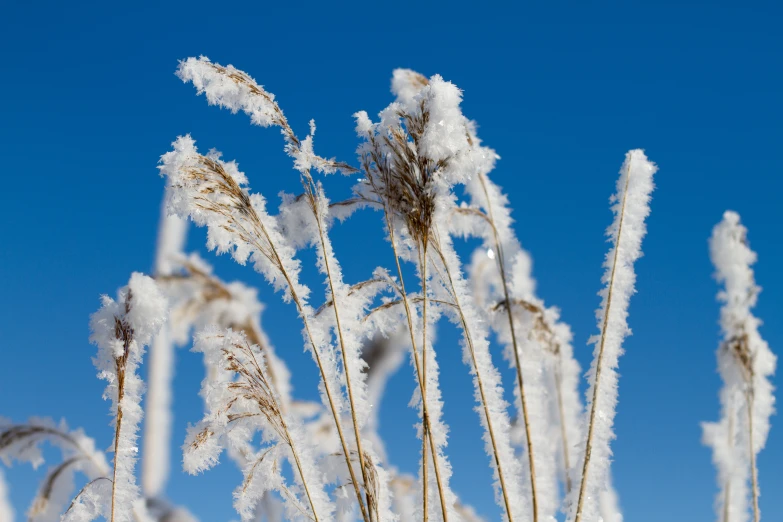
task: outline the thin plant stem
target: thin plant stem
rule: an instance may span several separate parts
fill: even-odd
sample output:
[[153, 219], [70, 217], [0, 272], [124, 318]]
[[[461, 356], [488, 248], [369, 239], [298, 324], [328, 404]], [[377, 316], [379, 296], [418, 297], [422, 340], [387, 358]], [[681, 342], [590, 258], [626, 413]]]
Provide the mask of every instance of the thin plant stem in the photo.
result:
[[526, 437], [526, 441], [529, 465], [531, 491], [533, 518], [533, 522], [538, 522], [538, 506], [536, 478], [532, 438], [522, 370], [520, 350], [517, 339], [510, 298], [502, 246], [496, 227], [485, 179], [484, 174], [480, 174], [479, 177], [487, 203], [488, 220], [493, 232], [499, 269], [503, 285], [504, 294], [507, 305], [506, 309], [511, 335], [520, 398], [521, 408]]
[[306, 186], [319, 233], [320, 243], [331, 294], [340, 348], [343, 360], [343, 364], [354, 432], [362, 477], [370, 520], [373, 521], [373, 513], [370, 509], [371, 502], [368, 487], [367, 471], [364, 456], [354, 400], [352, 381], [350, 377], [350, 365], [346, 353], [344, 338], [339, 315], [337, 299], [325, 244], [325, 234], [321, 217], [318, 207], [318, 194], [315, 190], [313, 181], [308, 173]]
[[[358, 483], [351, 462], [349, 450], [342, 428], [324, 367], [317, 347], [313, 339], [308, 319], [294, 285], [278, 253], [275, 245], [272, 241], [263, 224], [255, 213], [251, 212], [252, 219], [267, 239], [273, 260], [283, 276], [289, 289], [289, 293], [296, 306], [302, 321], [324, 384], [324, 388], [341, 444], [348, 469], [362, 515], [365, 522], [370, 522], [362, 498]], [[261, 252], [267, 250], [256, 244], [256, 248]]]
[[608, 291], [598, 353], [596, 359], [596, 366], [590, 415], [588, 421], [588, 429], [585, 447], [585, 453], [576, 512], [574, 522], [579, 522], [581, 519], [587, 482], [587, 475], [589, 468], [596, 415], [597, 411], [598, 393], [602, 370], [602, 364], [606, 339], [606, 334], [611, 308], [615, 277], [618, 259], [626, 206], [631, 164], [629, 160], [624, 190], [616, 242], [614, 246], [614, 257], [608, 285]]
[[[734, 414], [733, 407], [729, 405], [728, 418], [728, 447], [733, 450], [734, 447]], [[723, 518], [723, 522], [729, 522], [730, 492], [731, 480], [727, 478], [725, 488]]]
[[[562, 397], [562, 383], [561, 374], [559, 368], [555, 373], [555, 383], [556, 397], [559, 415], [563, 456], [564, 475], [566, 489], [565, 493], [569, 494], [572, 487], [571, 480], [569, 472], [570, 468], [569, 448], [565, 423], [565, 416]], [[558, 363], [560, 363], [562, 359], [558, 359]]]
[[502, 465], [499, 455], [492, 420], [486, 400], [486, 396], [480, 370], [478, 367], [471, 334], [458, 297], [450, 270], [443, 254], [437, 242], [433, 242], [434, 249], [438, 254], [444, 266], [446, 279], [448, 280], [451, 296], [459, 316], [464, 335], [470, 354], [472, 363], [476, 373], [476, 378], [479, 390], [480, 400], [487, 424], [487, 430], [489, 435], [502, 492], [503, 499], [509, 522], [513, 522], [513, 514], [510, 507], [510, 496], [506, 486]]
[[753, 436], [754, 432], [753, 427], [753, 390], [751, 389], [746, 393], [747, 401], [749, 440], [750, 462], [750, 466], [752, 490], [752, 496], [753, 518], [754, 522], [760, 522], [760, 515], [758, 501], [758, 485], [756, 463], [753, 440]]
[[124, 393], [124, 375], [119, 377], [118, 381], [119, 388], [118, 399], [117, 420], [115, 429], [114, 454], [111, 505], [111, 522], [113, 522], [115, 517], [116, 493], [116, 483], [117, 469], [119, 438], [121, 429], [122, 415], [123, 417], [121, 403]]
[[[232, 224], [238, 229], [238, 233], [277, 268], [285, 281], [290, 296], [300, 316], [324, 384], [324, 390], [332, 415], [354, 489], [364, 522], [370, 522], [364, 505], [356, 476], [351, 463], [351, 458], [348, 445], [346, 441], [325, 369], [321, 360], [321, 356], [312, 334], [309, 320], [291, 277], [282, 260], [275, 244], [265, 226], [252, 205], [247, 194], [241, 189], [235, 180], [224, 171], [220, 164], [208, 158], [201, 156], [201, 163], [211, 172], [217, 176], [220, 188], [237, 201], [233, 204], [238, 206], [241, 215], [251, 223], [254, 233], [250, 233], [240, 220], [234, 220]], [[202, 202], [197, 200], [197, 204], [203, 211], [219, 213], [226, 211], [218, 205], [210, 204], [205, 198]], [[262, 244], [261, 239], [265, 240], [268, 246]], [[194, 179], [199, 179], [197, 173]], [[201, 179], [206, 177], [201, 173]]]
[[[422, 320], [423, 324], [422, 341], [422, 363], [423, 373], [425, 377], [422, 388], [422, 401], [426, 404], [426, 378], [427, 372], [426, 368], [427, 362], [426, 350], [427, 344], [427, 246], [428, 242], [426, 233], [423, 240], [423, 252], [421, 252], [422, 248], [420, 248], [420, 261], [422, 268], [422, 296], [423, 300], [422, 309]], [[422, 441], [422, 446], [423, 480], [425, 484], [428, 480], [428, 464], [427, 442], [429, 435], [429, 429], [428, 425], [423, 425], [424, 434]], [[428, 511], [427, 509], [428, 499], [425, 491], [423, 498], [424, 513], [423, 518], [424, 522], [428, 520]]]
[[[114, 522], [116, 507], [116, 486], [117, 472], [119, 457], [119, 443], [123, 418], [122, 401], [124, 397], [125, 387], [125, 375], [126, 365], [129, 354], [130, 343], [132, 342], [132, 330], [125, 325], [119, 318], [115, 317], [115, 335], [117, 339], [123, 341], [124, 347], [123, 354], [119, 357], [115, 358], [115, 362], [118, 384], [117, 413], [117, 419], [115, 425], [114, 447], [113, 470], [111, 504], [110, 522]], [[125, 313], [127, 314], [130, 310], [130, 301], [133, 295], [129, 292], [126, 298], [125, 305]]]
[[[290, 289], [292, 297], [302, 317], [306, 332], [311, 344], [322, 379], [324, 383], [324, 388], [341, 444], [351, 479], [362, 515], [365, 522], [370, 522], [364, 504], [357, 480], [351, 462], [349, 451], [342, 428], [327, 377], [318, 351], [313, 339], [309, 323], [305, 315], [299, 298], [288, 275], [287, 271], [283, 270], [283, 274]], [[273, 250], [277, 256], [276, 250], [272, 246]]]
[[[426, 379], [426, 375], [422, 375], [422, 366], [419, 360], [419, 355], [416, 345], [411, 311], [406, 291], [394, 234], [390, 217], [384, 204], [384, 215], [387, 223], [387, 227], [400, 283], [400, 291], [406, 314], [414, 358], [414, 363], [417, 375], [417, 381], [421, 392], [424, 387], [423, 383]], [[431, 431], [426, 401], [422, 400], [422, 411], [423, 433], [428, 434], [433, 461], [436, 480], [441, 506], [441, 510], [444, 522], [448, 522], [448, 515], [447, 506], [445, 498], [445, 492], [443, 488], [436, 448]], [[424, 496], [426, 499], [426, 493], [427, 483], [423, 481], [423, 488]]]
[[[312, 510], [315, 522], [320, 521], [304, 474], [302, 465], [293, 439], [284, 418], [281, 412], [279, 416], [280, 425], [285, 435], [285, 439], [292, 452], [298, 473], [301, 479], [304, 490]], [[252, 349], [246, 350], [250, 355], [256, 370], [259, 375], [264, 375]], [[279, 402], [274, 394], [270, 394], [274, 401], [276, 407], [280, 410]]]

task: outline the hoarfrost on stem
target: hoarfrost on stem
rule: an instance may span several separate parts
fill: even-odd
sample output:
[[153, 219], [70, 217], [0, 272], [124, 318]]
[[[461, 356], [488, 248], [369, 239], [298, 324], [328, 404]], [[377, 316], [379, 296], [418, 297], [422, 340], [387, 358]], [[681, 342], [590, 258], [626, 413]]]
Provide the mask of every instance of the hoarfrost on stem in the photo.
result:
[[718, 294], [718, 300], [723, 303], [720, 314], [722, 341], [717, 351], [718, 365], [723, 384], [720, 394], [721, 418], [717, 423], [703, 423], [704, 442], [713, 448], [713, 460], [718, 470], [719, 493], [716, 502], [717, 519], [726, 522], [745, 522], [752, 512], [754, 522], [761, 518], [758, 503], [759, 491], [756, 458], [765, 445], [770, 426], [769, 419], [774, 410], [774, 394], [770, 379], [776, 368], [776, 358], [758, 331], [761, 321], [752, 314], [761, 289], [756, 285], [752, 267], [758, 256], [750, 248], [747, 238], [747, 230], [740, 222], [740, 216], [732, 211], [726, 211], [720, 223], [715, 226], [710, 242], [711, 259], [716, 269], [715, 277], [724, 287]]
[[572, 491], [569, 520], [598, 521], [600, 514], [600, 495], [607, 488], [611, 458], [610, 442], [614, 438], [613, 423], [616, 409], [618, 376], [616, 371], [624, 340], [630, 333], [627, 321], [630, 298], [635, 291], [634, 263], [642, 255], [641, 243], [646, 231], [645, 220], [650, 212], [650, 201], [653, 188], [653, 176], [657, 169], [647, 158], [641, 149], [627, 152], [616, 187], [616, 192], [610, 200], [615, 218], [607, 233], [612, 244], [605, 260], [603, 281], [606, 285], [600, 293], [602, 303], [596, 314], [600, 333], [592, 337], [590, 342], [595, 345], [594, 356], [588, 375], [587, 409], [588, 413], [586, 432], [572, 475], [574, 484], [580, 485]]
[[[243, 520], [253, 520], [259, 502], [267, 492], [278, 491], [285, 500], [288, 516], [294, 519], [330, 520], [334, 513], [334, 508], [325, 491], [323, 477], [315, 458], [317, 452], [296, 419], [282, 411], [279, 395], [271, 385], [264, 354], [258, 346], [250, 344], [244, 334], [209, 326], [197, 334], [194, 350], [204, 354], [206, 365], [215, 372], [203, 379], [201, 395], [205, 400], [207, 412], [204, 419], [198, 424], [190, 427], [183, 449], [185, 470], [193, 474], [215, 466], [224, 447], [248, 456], [243, 472], [245, 481], [234, 492], [235, 506]], [[295, 472], [296, 486], [287, 486], [282, 474], [282, 459], [288, 460]], [[251, 444], [255, 433], [260, 431], [265, 445], [258, 451]]]
[[133, 273], [127, 286], [121, 289], [116, 300], [104, 295], [102, 299], [102, 307], [91, 318], [91, 341], [99, 347], [94, 362], [101, 379], [108, 381], [103, 397], [111, 401], [112, 425], [115, 429], [114, 444], [114, 463], [110, 515], [111, 522], [133, 522], [134, 506], [140, 498], [140, 491], [135, 479], [134, 470], [138, 454], [138, 431], [142, 416], [141, 401], [144, 385], [137, 373], [145, 348], [166, 321], [167, 302], [152, 278], [139, 273]]

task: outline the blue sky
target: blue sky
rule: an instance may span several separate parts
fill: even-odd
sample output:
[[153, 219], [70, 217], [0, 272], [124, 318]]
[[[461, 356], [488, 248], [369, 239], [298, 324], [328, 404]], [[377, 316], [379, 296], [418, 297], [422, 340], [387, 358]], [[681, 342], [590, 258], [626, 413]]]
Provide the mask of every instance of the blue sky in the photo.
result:
[[[726, 208], [740, 212], [760, 259], [755, 272], [763, 290], [756, 313], [766, 321], [761, 332], [778, 354], [783, 346], [783, 287], [781, 229], [783, 218], [780, 144], [783, 136], [781, 8], [773, 3], [703, 2], [601, 3], [599, 7], [553, 1], [532, 6], [453, 2], [446, 5], [410, 3], [252, 3], [68, 4], [7, 1], [0, 17], [0, 151], [4, 158], [0, 210], [4, 240], [0, 262], [0, 415], [20, 421], [31, 415], [64, 417], [108, 447], [111, 439], [108, 410], [90, 358], [95, 350], [88, 342], [88, 317], [99, 305], [98, 296], [125, 284], [131, 271], [151, 268], [163, 181], [156, 175], [156, 161], [177, 135], [191, 132], [203, 149], [215, 147], [239, 162], [254, 188], [272, 198], [281, 190], [297, 191], [297, 181], [276, 131], [251, 127], [246, 119], [211, 107], [173, 75], [178, 59], [201, 54], [246, 70], [276, 95], [295, 129], [304, 135], [310, 117], [318, 122], [317, 145], [323, 155], [354, 158], [353, 112], [364, 109], [373, 114], [390, 103], [389, 82], [394, 67], [410, 67], [428, 75], [439, 73], [464, 90], [464, 113], [479, 122], [481, 138], [503, 156], [493, 177], [511, 197], [518, 236], [532, 254], [541, 297], [560, 307], [574, 330], [577, 358], [587, 368], [606, 243], [602, 234], [611, 221], [608, 202], [625, 150], [642, 146], [659, 167], [643, 258], [637, 264], [638, 294], [632, 299], [627, 353], [622, 359], [613, 475], [628, 522], [710, 521], [716, 488], [710, 452], [700, 444], [700, 421], [717, 418], [719, 381], [715, 368], [718, 308], [707, 247], [709, 233]], [[462, 364], [454, 330], [443, 325], [439, 347], [456, 492], [491, 520], [497, 519], [466, 367]], [[300, 346], [296, 316], [251, 270], [208, 255], [224, 279], [238, 278], [261, 288], [268, 332], [293, 369], [297, 395], [315, 397], [315, 370]], [[230, 494], [240, 475], [228, 462], [194, 479], [175, 469], [167, 492], [209, 522], [233, 518]], [[418, 448], [412, 427], [416, 415], [406, 407], [413, 388], [411, 369], [402, 367], [381, 406], [391, 459], [403, 470], [415, 470]], [[356, 280], [389, 260], [378, 217], [367, 214], [335, 231], [335, 247], [347, 273]], [[761, 507], [766, 520], [782, 520], [783, 460], [783, 430], [776, 416], [766, 450], [760, 456]], [[199, 356], [180, 350], [176, 381], [175, 457], [187, 424], [200, 418], [199, 384], [203, 371]], [[40, 476], [20, 467], [9, 472], [13, 498], [22, 512]], [[348, 182], [332, 177], [326, 187], [334, 200], [346, 193]], [[191, 233], [190, 248], [203, 250], [204, 231]], [[369, 254], [355, 254], [357, 238]]]

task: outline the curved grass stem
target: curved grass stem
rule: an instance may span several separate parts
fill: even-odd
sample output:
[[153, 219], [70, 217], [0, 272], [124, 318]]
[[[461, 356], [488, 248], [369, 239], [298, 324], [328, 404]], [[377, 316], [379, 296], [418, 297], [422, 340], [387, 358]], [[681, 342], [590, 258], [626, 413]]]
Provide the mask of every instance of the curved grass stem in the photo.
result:
[[626, 207], [631, 165], [629, 161], [623, 194], [623, 200], [621, 206], [616, 242], [614, 246], [614, 255], [611, 272], [608, 281], [608, 290], [598, 353], [596, 357], [596, 366], [591, 405], [588, 421], [588, 429], [585, 447], [585, 451], [575, 518], [574, 522], [580, 522], [584, 503], [594, 433], [595, 421], [597, 413], [598, 391], [601, 385], [602, 365], [606, 340], [606, 333], [611, 310], [613, 292], [615, 284], [615, 280]]
[[509, 522], [513, 522], [513, 515], [510, 503], [510, 494], [508, 490], [496, 439], [495, 430], [493, 426], [492, 419], [486, 399], [486, 394], [480, 370], [478, 366], [470, 329], [457, 294], [453, 278], [445, 258], [435, 238], [433, 238], [433, 246], [444, 267], [446, 281], [448, 282], [452, 299], [458, 314], [463, 332], [469, 351], [473, 367], [476, 373], [476, 379], [479, 392], [480, 401], [487, 424], [487, 431], [489, 436], [499, 480], [504, 504]]
[[503, 249], [495, 223], [493, 211], [485, 179], [485, 175], [481, 173], [479, 178], [487, 203], [487, 213], [488, 221], [492, 230], [497, 254], [498, 265], [503, 287], [508, 321], [511, 334], [513, 353], [514, 353], [517, 382], [519, 390], [521, 409], [525, 431], [530, 477], [531, 496], [533, 516], [533, 522], [538, 522], [538, 503], [534, 453], [531, 430], [531, 423], [527, 405], [524, 382], [521, 364], [521, 352], [517, 339], [509, 292], [508, 281], [503, 253]]
[[[356, 412], [352, 382], [350, 374], [350, 364], [348, 359], [338, 306], [338, 301], [326, 246], [326, 239], [321, 214], [318, 210], [318, 193], [313, 181], [308, 174], [306, 188], [310, 203], [318, 228], [321, 249], [330, 290], [332, 297], [333, 308], [345, 375], [346, 387], [348, 394], [352, 421], [365, 494], [366, 503], [369, 514], [370, 522], [376, 520], [370, 508], [372, 504], [368, 486], [367, 468], [365, 464], [365, 459]], [[350, 461], [348, 464], [351, 468]]]

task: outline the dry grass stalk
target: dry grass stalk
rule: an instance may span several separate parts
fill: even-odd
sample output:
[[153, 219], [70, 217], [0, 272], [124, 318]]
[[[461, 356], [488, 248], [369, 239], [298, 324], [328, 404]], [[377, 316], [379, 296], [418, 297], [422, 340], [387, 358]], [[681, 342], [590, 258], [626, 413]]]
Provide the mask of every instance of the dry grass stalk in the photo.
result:
[[[266, 227], [251, 203], [249, 196], [229, 173], [225, 171], [220, 162], [206, 156], [198, 155], [198, 166], [189, 167], [184, 173], [199, 188], [198, 195], [194, 196], [194, 205], [203, 211], [220, 215], [226, 220], [228, 230], [245, 242], [251, 245], [276, 268], [285, 281], [288, 293], [295, 305], [304, 325], [307, 336], [321, 374], [325, 392], [355, 491], [365, 522], [370, 522], [355, 475], [351, 462], [349, 448], [344, 434], [331, 388], [321, 360], [320, 352], [313, 339], [309, 320], [295, 286]], [[214, 193], [218, 193], [223, 197], [220, 203], [213, 201], [209, 196]]]
[[[519, 391], [523, 421], [525, 431], [529, 466], [533, 521], [538, 522], [538, 504], [534, 452], [531, 430], [531, 420], [528, 411], [521, 361], [521, 350], [518, 344], [517, 339], [514, 317], [510, 306], [505, 306], [506, 312], [510, 330], [514, 357], [517, 380]], [[488, 203], [486, 218], [493, 233], [495, 248], [497, 253], [496, 257], [506, 303], [510, 302], [509, 288], [502, 245], [497, 229], [486, 183], [484, 173], [479, 173], [479, 178], [483, 191]], [[562, 420], [562, 402], [560, 412]], [[566, 431], [563, 426], [563, 433]], [[565, 425], [561, 421], [561, 426]]]
[[[251, 94], [265, 100], [272, 113], [271, 117], [273, 125], [280, 127], [288, 146], [287, 150], [290, 152], [300, 150], [301, 142], [297, 137], [286, 118], [282, 110], [274, 99], [274, 96], [269, 93], [256, 83], [252, 78], [242, 71], [234, 68], [230, 69], [215, 63], [206, 61], [206, 64], [221, 75], [248, 89]], [[331, 170], [340, 170], [347, 173], [354, 172], [357, 170], [346, 163], [337, 161], [320, 158], [315, 158], [319, 161], [319, 166]]]
[[432, 242], [435, 251], [438, 255], [443, 266], [445, 278], [443, 282], [448, 282], [448, 291], [458, 313], [466, 342], [468, 346], [478, 386], [482, 406], [487, 424], [487, 430], [489, 435], [501, 488], [504, 503], [509, 522], [513, 522], [513, 516], [510, 504], [510, 493], [507, 488], [502, 463], [500, 458], [491, 416], [487, 402], [485, 389], [478, 366], [470, 329], [456, 291], [453, 278], [445, 258], [436, 239], [438, 237], [437, 230]]
[[[538, 341], [555, 360], [555, 367], [553, 372], [555, 383], [555, 389], [562, 446], [565, 489], [566, 494], [570, 493], [572, 486], [570, 475], [570, 453], [565, 421], [565, 413], [563, 404], [562, 375], [562, 352], [556, 335], [546, 317], [545, 312], [541, 307], [531, 302], [521, 299], [511, 300], [512, 307], [519, 306], [533, 316], [533, 327], [529, 335], [535, 335]], [[508, 301], [501, 301], [494, 306], [493, 311], [502, 308], [509, 310]]]
[[598, 352], [596, 359], [595, 373], [591, 406], [587, 423], [588, 425], [584, 456], [578, 497], [574, 522], [580, 522], [584, 503], [587, 480], [587, 475], [590, 462], [595, 422], [597, 411], [599, 385], [601, 380], [604, 351], [606, 340], [606, 334], [611, 309], [613, 292], [615, 285], [615, 278], [619, 254], [619, 243], [621, 239], [625, 214], [630, 176], [631, 161], [629, 161], [623, 194], [617, 236], [617, 243], [614, 248], [614, 256], [611, 270], [607, 285], [608, 290]]
[[[119, 454], [119, 448], [121, 429], [123, 417], [122, 403], [125, 391], [125, 382], [127, 361], [130, 354], [129, 350], [134, 337], [134, 332], [132, 327], [128, 323], [125, 317], [120, 317], [115, 316], [115, 325], [114, 334], [116, 339], [122, 343], [123, 347], [123, 352], [119, 357], [115, 357], [115, 363], [116, 369], [118, 394], [117, 399], [117, 409], [114, 439], [114, 456], [112, 486], [111, 501], [110, 522], [114, 522], [116, 507], [116, 482]], [[130, 312], [133, 298], [132, 290], [128, 289], [128, 294], [125, 300], [125, 316]]]
[[[322, 255], [330, 290], [332, 297], [331, 303], [334, 314], [339, 344], [343, 361], [343, 367], [348, 395], [350, 410], [364, 488], [368, 514], [371, 522], [378, 519], [377, 502], [375, 502], [375, 510], [371, 506], [372, 496], [370, 490], [369, 478], [372, 476], [377, 478], [371, 459], [366, 462], [366, 455], [362, 447], [362, 442], [355, 404], [353, 387], [350, 372], [350, 364], [348, 359], [343, 330], [340, 320], [339, 309], [326, 243], [325, 226], [319, 203], [324, 197], [310, 175], [309, 171], [304, 171], [303, 176], [303, 183], [308, 204], [317, 224]], [[377, 479], [373, 489], [377, 490]]]
[[[225, 409], [230, 423], [251, 416], [260, 415], [290, 449], [293, 457], [295, 466], [310, 506], [311, 518], [317, 522], [319, 517], [314, 505], [296, 446], [287, 426], [277, 394], [267, 372], [267, 366], [257, 360], [254, 346], [245, 337], [244, 342], [232, 342], [223, 352], [226, 363], [226, 370], [235, 373], [239, 378], [235, 381], [228, 383], [228, 389], [232, 391], [233, 398], [226, 404]], [[257, 407], [257, 413], [229, 413], [233, 405], [240, 398], [254, 403]], [[252, 470], [247, 474], [242, 488], [248, 488], [253, 476]], [[270, 450], [266, 450], [255, 463], [254, 468], [264, 459]], [[209, 438], [209, 433], [204, 433], [203, 437], [197, 438], [194, 445]]]
[[28, 447], [33, 446], [42, 439], [51, 438], [57, 439], [77, 451], [76, 455], [68, 458], [48, 472], [33, 502], [28, 517], [33, 517], [44, 512], [47, 508], [56, 482], [70, 467], [87, 460], [91, 462], [94, 467], [102, 472], [108, 472], [104, 467], [104, 463], [96, 460], [90, 452], [85, 450], [73, 436], [67, 432], [54, 427], [31, 424], [11, 425], [0, 433], [0, 453], [14, 445], [19, 444]]
[[[375, 136], [370, 134], [369, 139], [372, 146], [372, 152], [363, 158], [362, 166], [383, 210], [385, 221], [399, 280], [398, 291], [404, 306], [417, 380], [422, 399], [422, 492], [425, 522], [428, 516], [427, 471], [428, 467], [426, 446], [428, 440], [432, 454], [433, 464], [443, 520], [448, 522], [448, 507], [441, 477], [438, 456], [431, 430], [426, 397], [426, 365], [422, 360], [426, 353], [423, 347], [421, 353], [417, 347], [412, 313], [405, 285], [393, 224], [394, 217], [402, 216], [411, 235], [419, 241], [428, 233], [422, 228], [431, 224], [434, 201], [431, 194], [420, 187], [419, 169], [424, 168], [424, 173], [433, 167], [426, 163], [412, 162], [406, 138], [401, 128], [394, 136], [395, 144], [409, 152], [399, 154], [398, 159], [408, 168], [398, 169], [390, 168], [379, 151]], [[388, 137], [384, 137], [388, 145], [393, 143]], [[426, 290], [426, 284], [423, 277], [422, 286]], [[423, 338], [424, 346], [427, 338]], [[421, 274], [424, 275], [423, 265]]]
[[[220, 279], [205, 271], [195, 263], [188, 260], [182, 260], [181, 265], [183, 272], [156, 276], [156, 280], [165, 285], [187, 284], [192, 283], [199, 289], [193, 297], [181, 305], [182, 315], [197, 316], [204, 307], [215, 301], [229, 301], [235, 298], [231, 291]], [[259, 347], [263, 356], [268, 360], [268, 350], [263, 336], [252, 318], [248, 317], [244, 322], [229, 322], [223, 326], [244, 333], [250, 343]], [[266, 364], [266, 369], [270, 379], [270, 384], [278, 392], [278, 378], [275, 374], [274, 367], [270, 364]], [[285, 413], [286, 407], [285, 402], [281, 402], [280, 406]], [[171, 322], [176, 322], [173, 309]]]
[[[289, 154], [296, 157], [302, 152], [302, 143], [297, 137], [274, 97], [243, 72], [235, 69], [208, 62], [209, 66], [223, 76], [248, 89], [251, 95], [262, 98], [272, 114], [272, 124], [280, 127], [287, 144], [286, 149]], [[354, 432], [365, 489], [367, 480], [365, 473], [364, 456], [354, 400], [354, 394], [346, 352], [342, 327], [340, 321], [337, 303], [333, 302], [339, 342], [343, 359], [346, 382]], [[319, 206], [320, 195], [308, 169], [302, 169], [301, 173], [307, 199], [317, 223], [327, 276], [332, 294], [335, 295], [333, 281], [325, 244], [325, 228]], [[315, 162], [317, 167], [325, 171], [341, 170], [345, 172], [353, 172], [357, 170], [346, 163], [329, 160], [312, 155], [311, 159]], [[347, 450], [339, 423], [337, 427], [346, 456], [346, 463], [349, 469], [364, 519], [368, 521], [368, 515], [362, 502], [350, 460], [347, 456]]]
[[[754, 522], [759, 522], [760, 518], [758, 499], [759, 494], [756, 461], [753, 445], [754, 430], [753, 423], [754, 392], [753, 381], [754, 377], [753, 362], [753, 356], [750, 350], [748, 335], [744, 332], [724, 342], [724, 349], [732, 355], [736, 361], [745, 384], [745, 394], [748, 423], [749, 454], [750, 462], [751, 486], [753, 517]], [[728, 488], [724, 505], [728, 506]], [[728, 507], [726, 508], [726, 520], [728, 520]], [[737, 329], [742, 332], [742, 326]]]
[[[439, 245], [437, 229], [434, 225], [435, 199], [432, 182], [448, 164], [448, 160], [433, 161], [421, 152], [421, 141], [429, 119], [429, 113], [422, 99], [415, 115], [402, 111], [398, 114], [405, 124], [392, 128], [389, 134], [377, 137], [370, 132], [368, 139], [371, 148], [362, 159], [362, 166], [374, 195], [383, 208], [400, 278], [400, 286], [404, 288], [403, 278], [393, 234], [393, 219], [401, 220], [407, 232], [417, 245], [418, 265], [423, 291], [423, 311], [426, 310], [426, 269], [429, 247], [433, 247], [441, 259], [451, 291], [451, 299], [458, 312], [476, 373], [481, 400], [486, 418], [503, 497], [509, 520], [513, 520], [503, 469], [498, 453], [492, 421], [485, 398], [484, 386], [477, 366], [470, 332]], [[425, 419], [423, 426], [425, 437], [429, 435], [429, 425], [426, 419], [426, 363], [420, 363], [408, 299], [403, 297], [414, 352]], [[446, 507], [438, 477], [442, 511], [446, 518]], [[421, 352], [421, 358], [426, 360], [426, 337]], [[427, 497], [426, 489], [427, 481], [423, 479], [425, 506]], [[427, 462], [423, 459], [423, 476], [426, 476]], [[435, 448], [430, 434], [430, 443], [435, 456]], [[437, 461], [435, 457], [436, 478], [439, 474]], [[426, 441], [423, 454], [426, 459]], [[422, 323], [426, 326], [426, 315]]]

